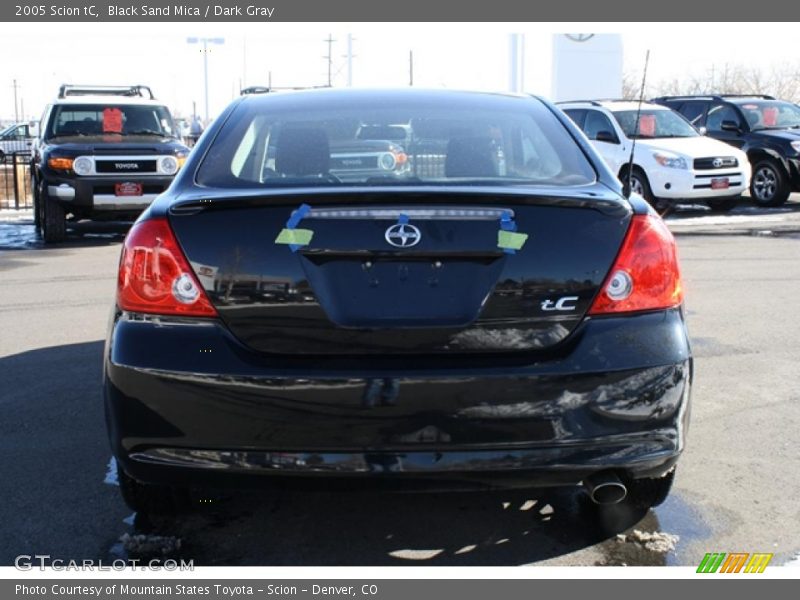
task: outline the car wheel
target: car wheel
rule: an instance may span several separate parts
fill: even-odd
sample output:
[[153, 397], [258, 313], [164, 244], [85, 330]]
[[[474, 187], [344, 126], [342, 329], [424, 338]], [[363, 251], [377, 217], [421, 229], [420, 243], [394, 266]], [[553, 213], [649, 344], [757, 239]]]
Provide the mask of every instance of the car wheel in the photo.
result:
[[[639, 195], [645, 199], [660, 215], [665, 213], [671, 208], [671, 203], [665, 200], [656, 198], [653, 194], [646, 174], [639, 167], [634, 167], [630, 181], [631, 187], [631, 192]], [[625, 178], [627, 175], [623, 175]]]
[[782, 167], [772, 159], [764, 159], [754, 165], [750, 186], [750, 191], [752, 199], [757, 206], [768, 207], [779, 206], [787, 200], [791, 191], [788, 182], [787, 177]]
[[627, 501], [632, 505], [638, 508], [646, 509], [658, 506], [666, 500], [671, 490], [674, 480], [676, 469], [673, 467], [667, 474], [662, 477], [656, 478], [647, 478], [635, 479], [629, 478], [624, 481], [627, 488]]
[[169, 486], [142, 483], [132, 478], [120, 468], [118, 472], [118, 478], [121, 495], [127, 506], [138, 513], [145, 515], [173, 515], [187, 512], [191, 506], [191, 496], [188, 489]]
[[737, 206], [740, 197], [735, 197], [731, 198], [711, 199], [706, 201], [710, 209], [715, 212], [727, 212], [731, 210]]
[[45, 193], [42, 193], [43, 189], [40, 189], [40, 203], [42, 207], [41, 226], [42, 224], [42, 237], [46, 243], [61, 242], [66, 238], [66, 215], [62, 206]]

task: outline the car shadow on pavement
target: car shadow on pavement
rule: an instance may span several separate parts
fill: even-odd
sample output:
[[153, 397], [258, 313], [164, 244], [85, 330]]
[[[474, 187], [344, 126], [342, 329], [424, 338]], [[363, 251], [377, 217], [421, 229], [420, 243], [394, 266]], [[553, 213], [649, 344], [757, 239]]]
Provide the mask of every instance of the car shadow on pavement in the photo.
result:
[[[435, 493], [402, 493], [357, 489], [339, 491], [322, 484], [310, 490], [282, 489], [274, 491], [197, 491], [195, 507], [188, 514], [170, 517], [133, 516], [122, 501], [109, 465], [110, 453], [104, 422], [101, 386], [103, 341], [97, 341], [31, 350], [0, 359], [4, 419], [0, 420], [0, 446], [5, 454], [0, 474], [8, 493], [0, 508], [4, 536], [0, 544], [0, 564], [13, 564], [15, 555], [41, 553], [64, 559], [147, 558], [148, 539], [173, 540], [165, 547], [159, 542], [157, 556], [190, 559], [198, 565], [516, 565], [556, 559], [559, 563], [664, 565], [668, 556], [620, 538], [619, 534], [634, 529], [657, 533], [660, 526], [655, 512], [635, 510], [624, 504], [599, 511], [579, 488]], [[589, 555], [574, 559], [564, 555], [597, 546]]]
[[135, 518], [134, 533], [180, 540], [180, 558], [194, 560], [196, 565], [352, 565], [496, 566], [525, 564], [560, 558], [575, 551], [600, 544], [590, 564], [666, 565], [666, 554], [650, 551], [617, 536], [633, 527], [657, 533], [659, 526], [656, 514], [620, 505], [598, 510], [578, 489], [550, 489], [479, 492], [458, 492], [402, 494], [373, 491], [329, 492], [238, 492], [221, 495], [210, 493], [192, 513], [179, 517]]
[[121, 243], [131, 226], [131, 222], [112, 221], [108, 222], [81, 222], [68, 224], [66, 241], [46, 245], [40, 234], [36, 232], [32, 218], [0, 221], [0, 250], [41, 249], [67, 249], [113, 245]]

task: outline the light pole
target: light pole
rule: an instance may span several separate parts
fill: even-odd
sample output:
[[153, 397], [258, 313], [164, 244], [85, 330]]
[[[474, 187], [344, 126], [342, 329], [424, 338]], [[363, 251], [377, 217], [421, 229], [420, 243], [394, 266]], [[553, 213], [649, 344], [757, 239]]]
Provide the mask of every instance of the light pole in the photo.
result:
[[207, 58], [208, 52], [208, 44], [215, 44], [220, 45], [224, 44], [225, 38], [189, 37], [187, 39], [187, 43], [192, 44], [201, 43], [203, 46], [202, 50], [204, 61], [204, 87], [205, 109], [205, 124], [207, 125], [209, 121], [209, 97], [208, 74], [208, 62]]

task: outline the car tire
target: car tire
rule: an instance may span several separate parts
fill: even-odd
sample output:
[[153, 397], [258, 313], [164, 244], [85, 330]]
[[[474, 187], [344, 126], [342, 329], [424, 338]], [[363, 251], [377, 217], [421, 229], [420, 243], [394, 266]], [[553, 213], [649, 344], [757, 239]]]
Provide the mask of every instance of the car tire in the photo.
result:
[[786, 202], [791, 192], [787, 176], [782, 166], [772, 159], [764, 159], [754, 164], [750, 185], [750, 195], [755, 204], [762, 207], [772, 207], [779, 206]]
[[145, 515], [174, 515], [187, 512], [191, 506], [191, 496], [188, 489], [163, 485], [149, 484], [140, 482], [131, 477], [120, 468], [118, 472], [118, 478], [121, 495], [127, 506], [138, 513]]
[[34, 220], [34, 225], [36, 232], [41, 232], [41, 211], [39, 197], [39, 191], [36, 182], [36, 177], [32, 174], [30, 178], [30, 185], [32, 200], [32, 204]]
[[740, 198], [738, 196], [733, 198], [724, 198], [707, 200], [707, 204], [713, 212], [728, 212], [737, 206]]
[[[646, 174], [640, 167], [634, 167], [632, 172], [631, 181], [631, 192], [636, 193], [643, 197], [660, 215], [669, 210], [672, 204], [665, 200], [656, 198], [653, 193]], [[627, 169], [622, 175], [623, 182], [627, 175]]]
[[42, 186], [40, 189], [40, 204], [42, 209], [41, 220], [42, 237], [46, 243], [53, 243], [65, 241], [66, 236], [66, 215], [63, 207], [56, 201], [49, 197]]
[[674, 466], [668, 473], [661, 477], [657, 478], [645, 478], [637, 479], [629, 478], [624, 481], [627, 488], [627, 500], [631, 506], [641, 509], [649, 509], [660, 505], [666, 500], [671, 490], [675, 476], [675, 470]]

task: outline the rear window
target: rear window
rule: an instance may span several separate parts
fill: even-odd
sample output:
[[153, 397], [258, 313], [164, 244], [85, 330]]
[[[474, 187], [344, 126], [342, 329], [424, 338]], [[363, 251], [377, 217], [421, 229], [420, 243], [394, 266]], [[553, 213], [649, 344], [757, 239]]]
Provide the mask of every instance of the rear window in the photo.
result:
[[556, 117], [539, 101], [514, 99], [496, 102], [469, 102], [461, 95], [455, 102], [410, 99], [408, 94], [397, 100], [391, 96], [371, 96], [369, 101], [336, 95], [328, 104], [318, 95], [313, 101], [291, 102], [291, 93], [243, 103], [237, 107], [212, 144], [196, 175], [199, 184], [222, 187], [281, 187], [315, 185], [417, 185], [421, 184], [576, 185], [593, 182], [596, 175], [586, 157]]
[[81, 136], [99, 136], [110, 134], [138, 136], [155, 135], [170, 137], [176, 137], [174, 125], [168, 110], [164, 106], [99, 104], [95, 105], [71, 105], [63, 104], [54, 107], [47, 138]]

